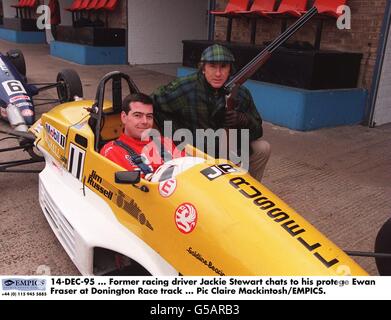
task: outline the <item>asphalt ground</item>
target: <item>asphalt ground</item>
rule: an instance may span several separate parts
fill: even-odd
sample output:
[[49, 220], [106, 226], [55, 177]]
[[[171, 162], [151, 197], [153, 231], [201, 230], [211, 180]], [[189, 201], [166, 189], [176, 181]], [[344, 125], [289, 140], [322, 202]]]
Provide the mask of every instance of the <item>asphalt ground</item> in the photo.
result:
[[[272, 144], [272, 155], [266, 170], [263, 183], [335, 243], [344, 250], [373, 251], [376, 234], [384, 222], [391, 217], [391, 124], [371, 129], [360, 125], [323, 129], [310, 132], [297, 132], [268, 123], [264, 123], [264, 137]], [[0, 205], [0, 275], [31, 275], [50, 271], [51, 275], [78, 275], [79, 273], [57, 240], [45, 219], [38, 202], [38, 177], [36, 173], [26, 174], [0, 173], [1, 198]], [[23, 50], [26, 60], [28, 81], [33, 82], [53, 82], [59, 70], [66, 68], [74, 68], [79, 74], [83, 83], [85, 98], [94, 99], [99, 79], [108, 72], [118, 70], [129, 74], [142, 91], [150, 93], [158, 86], [172, 80], [172, 76], [138, 66], [82, 66], [49, 56], [49, 47], [45, 45], [23, 45], [0, 41], [0, 51], [4, 53], [10, 49], [17, 48]], [[353, 258], [372, 275], [377, 275], [376, 265], [373, 258]], [[27, 157], [22, 151], [0, 154], [1, 161]], [[9, 139], [1, 142], [0, 148], [15, 144]], [[56, 97], [56, 91], [43, 93], [44, 97]], [[48, 110], [52, 106], [43, 106], [37, 110], [39, 114]], [[7, 127], [6, 123], [0, 121], [0, 127]], [[36, 169], [42, 168], [43, 164], [35, 164]]]

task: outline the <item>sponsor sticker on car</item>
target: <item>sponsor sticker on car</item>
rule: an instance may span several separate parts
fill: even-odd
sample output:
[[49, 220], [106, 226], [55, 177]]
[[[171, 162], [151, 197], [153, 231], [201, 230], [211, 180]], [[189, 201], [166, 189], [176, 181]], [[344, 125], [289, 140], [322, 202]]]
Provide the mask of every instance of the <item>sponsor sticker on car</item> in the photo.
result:
[[30, 97], [26, 95], [20, 95], [12, 97], [9, 99], [10, 103], [14, 103], [18, 101], [24, 100], [25, 101], [31, 101]]
[[21, 111], [21, 115], [24, 117], [30, 117], [34, 115], [34, 112], [30, 109], [25, 109]]
[[0, 59], [0, 69], [3, 71], [8, 72], [9, 70], [7, 66], [1, 58]]
[[18, 108], [27, 107], [30, 107], [28, 108], [32, 107], [32, 104], [29, 102], [23, 102], [19, 103], [17, 103], [14, 105]]
[[8, 96], [11, 96], [17, 94], [27, 94], [23, 85], [20, 81], [16, 80], [10, 80], [2, 82], [2, 84]]
[[202, 174], [211, 181], [216, 179], [216, 178], [220, 177], [229, 173], [234, 173], [239, 171], [229, 164], [222, 164], [220, 165], [215, 165], [205, 169], [201, 171], [201, 175]]
[[32, 128], [35, 132], [39, 134], [41, 131], [43, 127], [42, 124], [42, 123], [40, 118]]
[[46, 131], [51, 138], [63, 149], [65, 149], [66, 139], [66, 138], [59, 130], [47, 123], [46, 122], [45, 127]]
[[177, 180], [174, 178], [160, 182], [159, 185], [159, 192], [161, 196], [165, 198], [169, 197], [175, 192], [177, 185]]
[[177, 227], [182, 233], [187, 234], [191, 233], [195, 228], [197, 223], [198, 217], [197, 211], [194, 205], [193, 205], [189, 203], [184, 203], [180, 205], [179, 205], [175, 212], [175, 222]]

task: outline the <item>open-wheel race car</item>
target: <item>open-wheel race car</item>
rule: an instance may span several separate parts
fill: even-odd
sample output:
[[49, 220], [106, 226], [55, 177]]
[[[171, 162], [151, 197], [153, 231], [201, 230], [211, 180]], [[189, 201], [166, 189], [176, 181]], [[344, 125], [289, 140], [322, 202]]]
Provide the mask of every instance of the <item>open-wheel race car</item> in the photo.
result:
[[[248, 172], [228, 160], [213, 158], [190, 145], [186, 145], [186, 156], [165, 162], [151, 176], [141, 176], [139, 171], [127, 171], [99, 153], [104, 144], [118, 138], [122, 132], [121, 109], [123, 92], [136, 93], [138, 89], [128, 75], [118, 72], [112, 72], [103, 77], [98, 86], [95, 100], [78, 100], [60, 104], [44, 114], [30, 127], [29, 132], [12, 132], [35, 146], [44, 157], [45, 167], [39, 175], [39, 201], [47, 221], [72, 261], [83, 275], [249, 275], [368, 275], [348, 254], [375, 257], [380, 275], [391, 275], [391, 219], [379, 230], [375, 245], [375, 253], [359, 252], [344, 252], [262, 184], [250, 176]], [[227, 109], [238, 87], [271, 56], [272, 52], [318, 12], [315, 6], [293, 24], [224, 85], [227, 93]], [[108, 82], [111, 86], [112, 102], [104, 98]]]
[[[99, 84], [95, 101], [84, 100], [61, 104], [44, 114], [31, 128], [37, 148], [42, 152], [46, 163], [44, 170], [39, 175], [39, 201], [48, 222], [67, 253], [83, 275], [125, 274], [130, 275], [335, 275], [367, 275], [365, 271], [347, 255], [280, 199], [245, 171], [227, 160], [217, 160], [188, 145], [186, 151], [188, 156], [165, 162], [149, 179], [140, 177], [140, 171], [127, 171], [101, 155], [98, 151], [105, 143], [118, 137], [123, 130], [120, 118], [123, 83], [127, 83], [130, 93], [139, 91], [127, 75], [119, 72], [112, 72], [104, 77]], [[389, 225], [381, 234], [387, 238], [380, 241], [388, 247], [382, 249], [384, 254], [389, 253]], [[104, 99], [107, 82], [112, 82], [112, 102]], [[388, 259], [380, 259], [385, 274], [390, 271]]]
[[[20, 133], [27, 132], [29, 127], [36, 121], [36, 107], [48, 104], [55, 104], [72, 101], [84, 95], [80, 78], [76, 71], [72, 69], [65, 69], [59, 72], [55, 82], [51, 83], [28, 83], [26, 75], [26, 66], [23, 53], [19, 49], [9, 50], [6, 54], [0, 54], [0, 119], [7, 121], [11, 125], [11, 129], [1, 129], [0, 131], [8, 134], [12, 136], [20, 136]], [[35, 155], [31, 143], [26, 139], [21, 142], [19, 146], [11, 149], [0, 149], [0, 152], [4, 152], [13, 151], [17, 149], [23, 149], [27, 151], [37, 160], [39, 158]], [[30, 160], [22, 161], [0, 163], [0, 171], [8, 171], [16, 166], [32, 162]], [[57, 88], [57, 98], [42, 98], [38, 96], [41, 91]]]

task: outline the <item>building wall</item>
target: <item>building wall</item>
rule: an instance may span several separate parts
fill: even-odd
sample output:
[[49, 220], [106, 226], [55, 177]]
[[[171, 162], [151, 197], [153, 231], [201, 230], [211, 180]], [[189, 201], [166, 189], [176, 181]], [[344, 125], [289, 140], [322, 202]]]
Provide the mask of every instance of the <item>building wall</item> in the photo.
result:
[[[336, 20], [329, 20], [325, 21], [322, 34], [321, 49], [326, 49], [350, 52], [359, 52], [363, 54], [363, 58], [361, 64], [360, 76], [358, 86], [363, 88], [370, 89], [376, 59], [376, 55], [382, 21], [384, 15], [386, 0], [348, 0], [347, 4], [351, 9], [352, 17], [350, 30], [339, 30], [336, 26]], [[280, 32], [281, 24], [279, 20], [272, 20], [258, 19], [257, 26], [256, 44], [261, 44], [265, 41], [269, 41], [275, 38]], [[250, 42], [250, 22], [246, 19], [234, 19], [232, 30], [232, 36], [231, 41]], [[291, 40], [307, 41], [313, 44], [315, 39], [315, 31], [316, 23], [311, 20], [307, 25], [294, 36]], [[215, 40], [225, 40], [226, 36], [226, 31], [227, 19], [216, 17]], [[216, 0], [217, 9], [223, 10], [229, 0]], [[313, 1], [309, 0], [309, 6]]]
[[[115, 11], [109, 14], [109, 16], [108, 23], [111, 28], [122, 28], [126, 29], [127, 27], [127, 1], [133, 1], [131, 0], [120, 0]], [[101, 19], [105, 19], [104, 14], [103, 16], [102, 14]]]
[[[73, 1], [74, 0], [61, 0], [63, 1], [59, 1], [60, 7], [61, 21], [61, 25], [67, 26], [71, 26], [72, 24], [72, 14], [68, 11], [65, 10], [65, 8], [69, 8], [71, 5]], [[49, 2], [48, 0], [47, 2]]]
[[[16, 17], [16, 9], [10, 6], [20, 3], [19, 2], [19, 0], [1, 0], [3, 8], [3, 16], [7, 18], [12, 18]], [[47, 4], [48, 2], [48, 0], [39, 0], [38, 3], [38, 5], [43, 4]], [[34, 15], [32, 16], [38, 17], [39, 16], [36, 12], [32, 14]]]
[[391, 28], [388, 31], [388, 38], [387, 45], [385, 51], [381, 74], [379, 84], [375, 106], [374, 117], [374, 121], [376, 125], [380, 125], [391, 122], [391, 94], [390, 96], [391, 88]]
[[2, 0], [3, 6], [3, 11], [4, 17], [9, 18], [15, 17], [16, 15], [16, 9], [10, 6], [13, 5], [15, 5], [20, 1], [16, 0]]
[[[120, 0], [117, 6], [116, 10], [108, 15], [108, 23], [111, 28], [125, 28], [127, 27], [126, 4], [126, 0]], [[68, 25], [68, 26], [72, 25], [72, 14], [68, 11], [65, 10], [65, 8], [69, 8], [74, 0], [59, 0], [61, 11], [60, 9], [61, 15], [61, 25]], [[101, 20], [105, 21], [105, 16], [102, 12], [99, 16]], [[96, 15], [92, 14], [93, 21], [96, 17]]]

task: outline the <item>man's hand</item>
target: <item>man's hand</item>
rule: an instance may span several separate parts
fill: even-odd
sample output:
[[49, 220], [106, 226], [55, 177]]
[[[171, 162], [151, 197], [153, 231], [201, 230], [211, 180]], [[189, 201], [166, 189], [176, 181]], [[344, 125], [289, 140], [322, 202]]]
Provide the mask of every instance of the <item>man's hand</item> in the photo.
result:
[[233, 110], [229, 110], [231, 111], [226, 111], [224, 125], [227, 128], [243, 128], [247, 126], [249, 121], [246, 114], [242, 112], [240, 112]]

